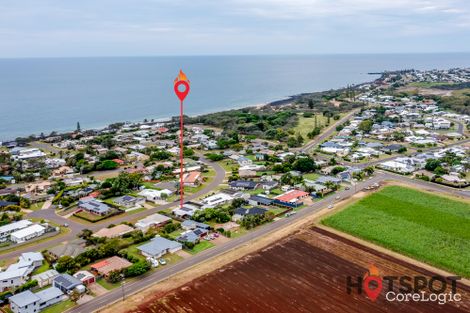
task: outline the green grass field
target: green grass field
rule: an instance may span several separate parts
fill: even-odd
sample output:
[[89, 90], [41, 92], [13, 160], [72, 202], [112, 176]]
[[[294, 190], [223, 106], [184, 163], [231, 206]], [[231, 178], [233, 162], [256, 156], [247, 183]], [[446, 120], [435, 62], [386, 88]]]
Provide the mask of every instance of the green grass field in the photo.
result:
[[445, 197], [438, 196], [403, 187], [389, 186], [360, 200], [343, 210], [323, 220], [321, 223], [372, 242], [416, 259], [447, 270], [465, 277], [470, 277], [470, 203], [462, 202]]
[[[307, 140], [307, 134], [313, 130], [315, 125], [315, 119], [313, 116], [308, 118], [306, 118], [300, 115], [299, 117], [299, 121], [296, 127], [293, 129], [296, 134], [299, 133]], [[317, 125], [318, 127], [325, 126], [327, 122], [327, 118], [320, 114], [317, 114]], [[331, 122], [333, 122], [333, 119], [331, 119]]]
[[215, 246], [212, 242], [201, 240], [200, 243], [196, 244], [193, 249], [186, 251], [193, 255], [205, 250], [206, 250]]

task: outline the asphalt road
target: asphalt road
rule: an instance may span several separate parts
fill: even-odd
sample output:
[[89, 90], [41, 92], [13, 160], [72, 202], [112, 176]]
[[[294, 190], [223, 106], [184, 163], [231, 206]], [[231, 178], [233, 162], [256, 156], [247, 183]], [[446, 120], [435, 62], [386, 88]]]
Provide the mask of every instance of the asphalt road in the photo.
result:
[[[22, 253], [31, 251], [32, 249], [39, 251], [55, 246], [65, 241], [69, 241], [75, 239], [77, 235], [83, 229], [87, 228], [93, 231], [95, 231], [107, 226], [111, 223], [115, 224], [119, 224], [130, 219], [140, 219], [152, 214], [178, 205], [179, 200], [158, 207], [133, 214], [131, 217], [127, 216], [118, 217], [111, 220], [105, 220], [93, 224], [87, 225], [79, 223], [61, 216], [57, 215], [54, 209], [37, 210], [27, 215], [28, 218], [36, 218], [45, 219], [61, 225], [67, 223], [69, 226], [70, 232], [45, 241], [39, 242], [33, 246], [29, 245], [25, 247], [19, 247], [13, 251], [6, 253], [0, 255], [1, 258], [8, 258], [17, 257]], [[225, 180], [225, 170], [218, 164], [201, 157], [200, 160], [215, 170], [215, 176], [209, 184], [199, 191], [191, 195], [186, 196], [185, 200], [192, 200], [211, 192], [219, 186]]]

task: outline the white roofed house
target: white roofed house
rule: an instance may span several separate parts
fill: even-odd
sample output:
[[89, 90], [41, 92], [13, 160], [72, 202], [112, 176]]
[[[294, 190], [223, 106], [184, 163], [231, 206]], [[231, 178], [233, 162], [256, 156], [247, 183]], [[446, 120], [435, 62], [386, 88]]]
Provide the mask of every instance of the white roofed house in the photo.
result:
[[203, 205], [203, 209], [207, 208], [211, 208], [231, 202], [234, 198], [230, 195], [223, 193], [217, 193], [216, 195], [210, 196], [206, 198], [201, 201]]
[[15, 232], [21, 229], [23, 229], [33, 224], [31, 221], [27, 220], [19, 220], [21, 221], [14, 222], [0, 227], [0, 242], [5, 242], [3, 241], [9, 240], [11, 233]]
[[33, 238], [38, 237], [44, 234], [46, 229], [44, 226], [38, 224], [34, 224], [25, 228], [12, 233], [10, 236], [10, 240], [13, 242], [17, 243], [21, 243], [29, 240]]
[[154, 227], [158, 227], [164, 225], [170, 221], [172, 219], [164, 215], [157, 213], [155, 213], [140, 220], [135, 223], [135, 227], [143, 232], [146, 232], [149, 228]]
[[23, 253], [19, 258], [18, 262], [11, 265], [4, 271], [0, 273], [0, 291], [11, 288], [15, 288], [22, 285], [28, 281], [29, 275], [33, 272], [35, 268], [41, 266], [43, 259], [42, 254], [37, 252], [29, 252], [27, 253]]
[[172, 195], [173, 193], [171, 190], [167, 189], [158, 190], [150, 189], [145, 189], [141, 191], [140, 191], [138, 195], [146, 198], [147, 201], [156, 203], [157, 202], [165, 199]]
[[408, 164], [395, 161], [396, 160], [392, 160], [390, 161], [382, 162], [377, 166], [383, 169], [403, 174], [408, 174], [414, 172], [416, 169], [412, 166]]
[[197, 203], [191, 202], [185, 202], [182, 208], [178, 207], [177, 208], [172, 210], [172, 213], [176, 216], [182, 218], [188, 217], [192, 217], [196, 211], [200, 210], [202, 209], [202, 205]]

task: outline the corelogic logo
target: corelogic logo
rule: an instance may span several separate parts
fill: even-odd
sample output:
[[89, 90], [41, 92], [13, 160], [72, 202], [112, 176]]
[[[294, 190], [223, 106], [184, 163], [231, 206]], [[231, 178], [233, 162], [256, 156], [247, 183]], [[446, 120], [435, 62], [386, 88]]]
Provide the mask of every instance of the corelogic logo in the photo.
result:
[[461, 301], [461, 296], [457, 291], [457, 282], [462, 278], [457, 276], [450, 276], [446, 277], [437, 275], [432, 277], [420, 276], [381, 276], [378, 268], [374, 265], [370, 265], [363, 277], [356, 277], [348, 276], [346, 284], [347, 293], [351, 294], [355, 288], [358, 294], [365, 294], [371, 301], [375, 302], [384, 290], [386, 301], [411, 302], [437, 302], [441, 305], [452, 301], [457, 302]]

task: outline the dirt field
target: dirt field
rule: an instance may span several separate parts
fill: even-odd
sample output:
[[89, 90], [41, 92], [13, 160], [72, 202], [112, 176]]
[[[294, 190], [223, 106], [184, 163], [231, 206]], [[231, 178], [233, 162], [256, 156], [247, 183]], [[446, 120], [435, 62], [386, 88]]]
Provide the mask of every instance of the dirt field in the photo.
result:
[[153, 299], [148, 299], [137, 308], [127, 311], [137, 313], [160, 312], [320, 312], [470, 312], [470, 288], [458, 284], [457, 290], [462, 296], [462, 302], [452, 302], [442, 305], [432, 302], [388, 302], [383, 291], [375, 303], [364, 296], [354, 293], [350, 295], [346, 293], [346, 276], [363, 276], [370, 264], [374, 264], [379, 269], [382, 276], [424, 275], [428, 276], [434, 274], [429, 271], [382, 253], [319, 228], [313, 228], [298, 232], [266, 248], [227, 265], [165, 294], [156, 294]]

